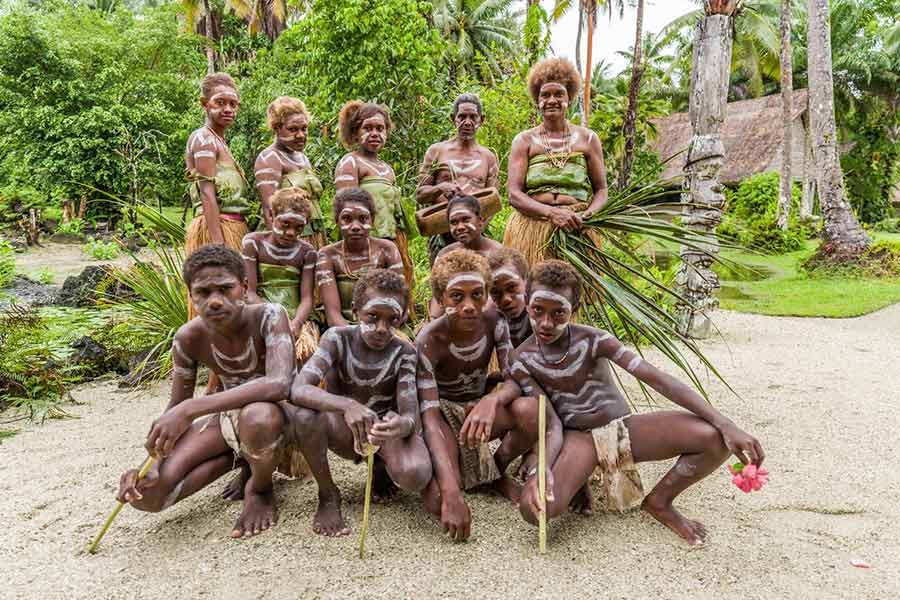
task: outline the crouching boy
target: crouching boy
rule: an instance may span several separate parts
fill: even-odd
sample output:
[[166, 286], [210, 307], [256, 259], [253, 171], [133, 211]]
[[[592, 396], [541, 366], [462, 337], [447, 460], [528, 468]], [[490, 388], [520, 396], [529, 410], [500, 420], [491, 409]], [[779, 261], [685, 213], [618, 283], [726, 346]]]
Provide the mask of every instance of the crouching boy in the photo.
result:
[[[310, 464], [319, 483], [319, 507], [314, 520], [314, 531], [330, 536], [350, 533], [341, 514], [341, 494], [331, 478], [326, 457], [329, 448], [341, 457], [360, 461], [370, 443], [379, 447], [376, 457], [376, 476], [373, 485], [375, 496], [388, 497], [396, 491], [395, 485], [407, 491], [420, 492], [431, 478], [431, 464], [429, 454], [421, 433], [416, 386], [416, 350], [411, 344], [394, 335], [408, 316], [408, 290], [403, 275], [384, 269], [367, 270], [355, 286], [352, 303], [354, 325], [331, 328], [322, 336], [319, 347], [295, 379], [291, 394], [292, 403], [317, 411], [321, 415], [316, 457], [310, 456]], [[319, 387], [325, 380], [326, 390]]]
[[[548, 482], [547, 516], [556, 517], [570, 505], [587, 505], [587, 483], [596, 469], [601, 477], [607, 509], [626, 510], [638, 506], [692, 544], [702, 544], [707, 534], [703, 525], [682, 515], [673, 505], [673, 500], [684, 490], [713, 472], [731, 452], [746, 464], [761, 464], [765, 455], [758, 441], [737, 427], [688, 386], [645, 361], [606, 331], [569, 322], [580, 304], [581, 280], [572, 265], [552, 259], [535, 265], [528, 278], [528, 309], [534, 335], [513, 352], [511, 374], [526, 396], [547, 395], [552, 406], [547, 448]], [[662, 411], [633, 415], [616, 385], [608, 363], [612, 362], [687, 411]], [[645, 498], [635, 463], [675, 458], [679, 459]], [[540, 507], [535, 467], [529, 467], [520, 505], [521, 514], [529, 522], [536, 525]]]

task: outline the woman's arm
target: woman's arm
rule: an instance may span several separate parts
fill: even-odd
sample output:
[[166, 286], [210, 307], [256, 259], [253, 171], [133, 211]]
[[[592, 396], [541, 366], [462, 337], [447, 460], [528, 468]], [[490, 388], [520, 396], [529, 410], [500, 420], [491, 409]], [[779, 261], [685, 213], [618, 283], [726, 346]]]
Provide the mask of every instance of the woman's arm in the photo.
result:
[[335, 170], [335, 177], [334, 181], [336, 191], [346, 188], [359, 187], [359, 176], [355, 158], [352, 153], [347, 153], [338, 164]]
[[605, 165], [604, 161], [602, 144], [599, 137], [591, 130], [589, 130], [588, 142], [589, 150], [587, 154], [588, 158], [588, 174], [594, 191], [589, 206], [585, 212], [586, 216], [598, 210], [605, 204], [608, 198], [608, 189]]
[[349, 325], [341, 312], [341, 301], [335, 278], [334, 265], [324, 249], [318, 252], [315, 273], [315, 277], [324, 308], [327, 322], [330, 327], [341, 326]]
[[247, 287], [248, 301], [253, 304], [265, 302], [258, 296], [258, 248], [252, 233], [243, 236], [242, 245], [242, 257], [244, 261], [247, 281]]
[[271, 230], [273, 217], [269, 201], [271, 197], [278, 188], [283, 174], [283, 166], [274, 150], [266, 149], [256, 159], [254, 170], [257, 190], [259, 194], [263, 210], [263, 215], [265, 220], [266, 228]]
[[202, 133], [194, 136], [190, 150], [194, 160], [194, 169], [202, 178], [197, 182], [203, 213], [208, 230], [213, 244], [224, 244], [224, 239], [221, 227], [219, 207], [217, 200], [214, 180], [217, 173], [217, 162], [219, 147], [215, 140], [209, 136]]

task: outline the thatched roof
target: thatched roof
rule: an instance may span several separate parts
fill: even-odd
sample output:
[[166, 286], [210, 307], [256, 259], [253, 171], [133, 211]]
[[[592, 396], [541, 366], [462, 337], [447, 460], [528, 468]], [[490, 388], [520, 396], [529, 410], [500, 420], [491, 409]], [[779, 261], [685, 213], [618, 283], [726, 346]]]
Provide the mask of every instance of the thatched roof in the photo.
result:
[[[780, 149], [783, 137], [782, 116], [782, 103], [780, 93], [755, 99], [728, 103], [722, 137], [726, 151], [726, 162], [720, 174], [720, 181], [727, 184], [737, 183], [749, 176], [766, 170]], [[657, 139], [654, 148], [663, 161], [686, 149], [693, 133], [687, 112], [677, 113], [654, 121], [657, 132]], [[792, 118], [796, 119], [806, 111], [808, 106], [807, 89], [794, 90]], [[663, 178], [671, 178], [681, 174], [685, 160], [685, 152], [668, 162]]]

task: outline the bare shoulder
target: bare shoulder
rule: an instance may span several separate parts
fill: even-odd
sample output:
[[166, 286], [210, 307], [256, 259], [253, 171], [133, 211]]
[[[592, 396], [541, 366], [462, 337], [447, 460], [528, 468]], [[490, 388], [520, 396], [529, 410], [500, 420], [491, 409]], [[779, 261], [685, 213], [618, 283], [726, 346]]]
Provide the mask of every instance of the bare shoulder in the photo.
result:
[[418, 351], [425, 351], [429, 354], [434, 354], [437, 347], [446, 340], [447, 325], [446, 316], [442, 316], [427, 323], [418, 333], [415, 340]]
[[268, 235], [269, 231], [255, 231], [245, 234], [242, 242], [250, 242], [255, 244], [261, 241]]
[[416, 347], [412, 343], [397, 336], [394, 336], [392, 343], [400, 347], [400, 352], [401, 356], [417, 356], [418, 353]]
[[463, 247], [460, 242], [454, 242], [441, 249], [437, 255], [435, 260], [455, 250], [459, 249]]
[[[396, 244], [392, 240], [383, 238], [370, 238], [373, 249], [380, 250], [385, 252], [398, 251]], [[339, 242], [334, 245], [341, 244]]]
[[183, 325], [178, 329], [173, 337], [173, 347], [183, 358], [195, 361], [197, 361], [200, 349], [209, 343], [207, 330], [200, 317], [196, 317]]
[[320, 248], [318, 252], [326, 256], [331, 257], [340, 251], [341, 242], [334, 242], [336, 243], [329, 244]]
[[486, 325], [492, 328], [501, 322], [505, 322], [505, 319], [493, 303], [492, 303], [487, 308], [483, 310], [482, 315]]

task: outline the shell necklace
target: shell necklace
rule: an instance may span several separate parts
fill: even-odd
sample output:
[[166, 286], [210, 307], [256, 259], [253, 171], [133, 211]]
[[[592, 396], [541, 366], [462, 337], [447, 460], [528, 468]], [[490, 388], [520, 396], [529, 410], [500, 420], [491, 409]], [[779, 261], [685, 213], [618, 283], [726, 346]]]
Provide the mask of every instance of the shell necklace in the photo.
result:
[[552, 147], [550, 142], [548, 133], [542, 124], [540, 132], [540, 137], [541, 143], [545, 148], [548, 160], [551, 164], [558, 169], [562, 169], [566, 164], [571, 155], [571, 134], [568, 122], [566, 122], [565, 130], [562, 139], [562, 150], [559, 152], [555, 152]]

